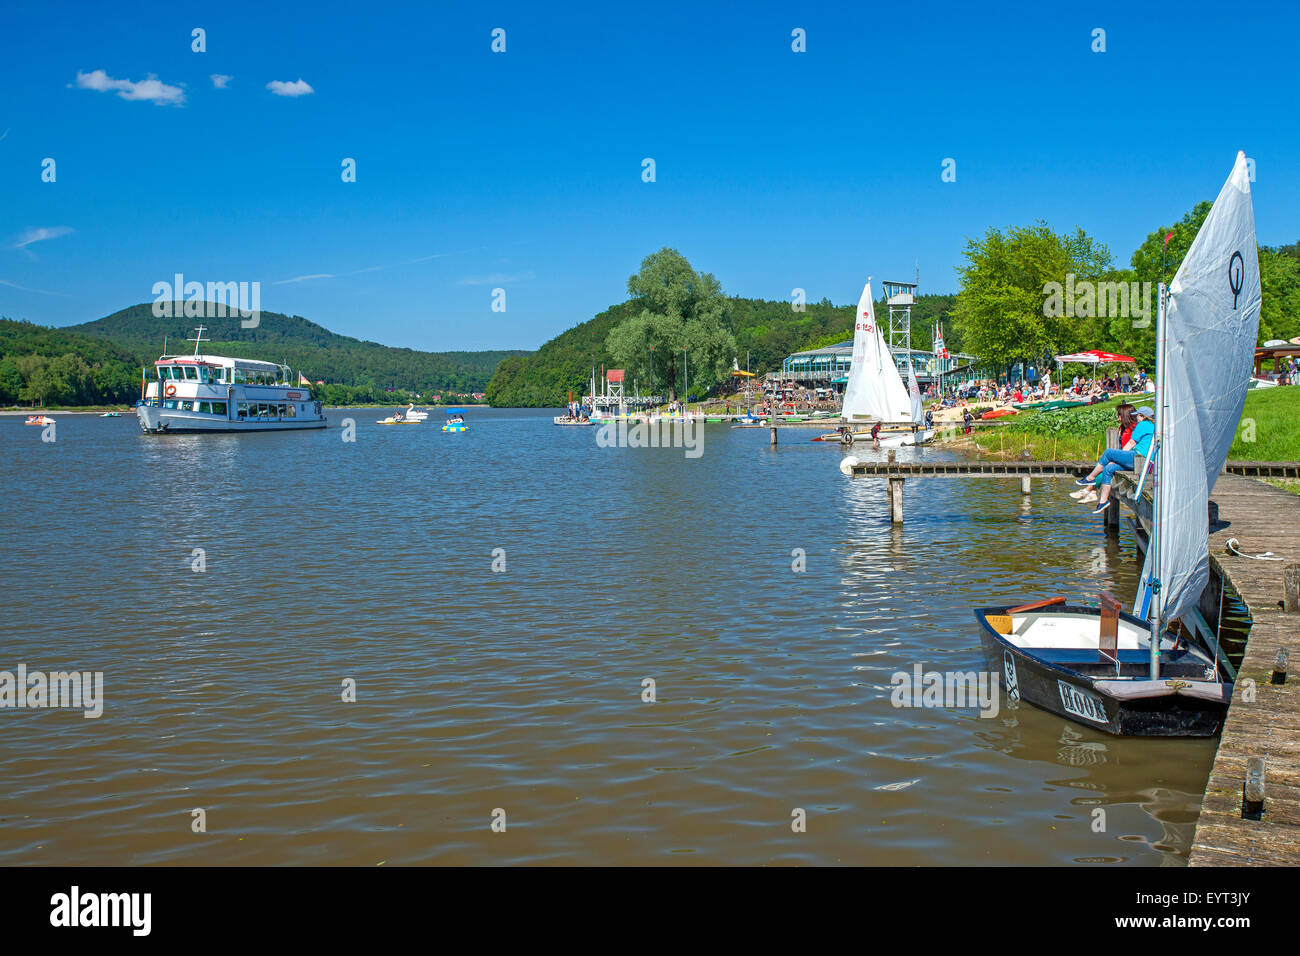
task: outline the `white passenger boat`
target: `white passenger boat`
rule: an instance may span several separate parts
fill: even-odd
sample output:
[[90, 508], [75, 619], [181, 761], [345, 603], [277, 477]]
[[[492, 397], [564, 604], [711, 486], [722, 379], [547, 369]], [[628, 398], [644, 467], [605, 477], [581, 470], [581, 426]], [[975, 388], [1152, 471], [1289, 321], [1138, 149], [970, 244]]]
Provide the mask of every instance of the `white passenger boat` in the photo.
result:
[[322, 428], [328, 424], [319, 401], [313, 399], [309, 387], [295, 383], [288, 367], [269, 362], [198, 353], [204, 327], [198, 327], [193, 355], [164, 355], [155, 362], [157, 380], [147, 383], [143, 401], [135, 407], [141, 429], [147, 433], [262, 431]]

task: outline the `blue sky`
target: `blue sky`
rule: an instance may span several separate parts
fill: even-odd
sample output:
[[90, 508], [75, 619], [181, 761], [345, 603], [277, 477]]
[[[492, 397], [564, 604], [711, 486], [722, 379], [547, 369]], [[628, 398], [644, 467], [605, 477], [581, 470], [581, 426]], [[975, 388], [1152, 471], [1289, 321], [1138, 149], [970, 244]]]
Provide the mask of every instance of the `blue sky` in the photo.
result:
[[[1124, 262], [1147, 233], [1218, 193], [1239, 148], [1256, 160], [1255, 215], [1262, 244], [1300, 240], [1300, 107], [1294, 73], [1300, 14], [1288, 5], [1216, 4], [695, 4], [262, 3], [93, 5], [9, 0], [0, 16], [0, 315], [63, 326], [152, 299], [151, 286], [179, 272], [198, 281], [260, 281], [262, 310], [299, 314], [344, 334], [423, 349], [531, 348], [625, 297], [626, 280], [646, 254], [671, 244], [733, 294], [782, 300], [800, 286], [811, 300], [855, 301], [865, 277], [909, 279], [919, 259], [922, 291], [953, 291], [966, 236], [1043, 217], [1057, 230], [1081, 225]], [[267, 85], [303, 80], [313, 92], [278, 96]], [[343, 158], [357, 160], [357, 182], [340, 181]], [[506, 29], [506, 53], [491, 53], [492, 29]], [[806, 30], [807, 53], [791, 52], [792, 29]], [[1106, 53], [1092, 53], [1092, 29], [1106, 29]], [[492, 288], [506, 288], [506, 312], [492, 312]], [[206, 30], [206, 53], [191, 51], [193, 27]], [[55, 159], [57, 182], [41, 182], [43, 158]], [[657, 182], [642, 182], [643, 158], [655, 159]], [[956, 160], [956, 182], [941, 182], [943, 159]]]

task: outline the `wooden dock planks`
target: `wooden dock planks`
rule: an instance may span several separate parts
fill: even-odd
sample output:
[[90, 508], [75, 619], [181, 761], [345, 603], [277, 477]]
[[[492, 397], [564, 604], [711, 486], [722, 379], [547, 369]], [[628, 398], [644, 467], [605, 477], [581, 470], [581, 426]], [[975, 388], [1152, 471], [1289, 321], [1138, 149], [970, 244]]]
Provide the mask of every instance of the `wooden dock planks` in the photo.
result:
[[[1250, 612], [1253, 621], [1233, 697], [1209, 779], [1191, 851], [1190, 865], [1294, 865], [1300, 861], [1300, 677], [1293, 672], [1300, 659], [1300, 614], [1282, 611], [1284, 569], [1287, 564], [1300, 562], [1300, 497], [1250, 478], [1224, 474], [1217, 482], [1211, 497], [1218, 504], [1220, 524], [1210, 537], [1211, 566], [1234, 588]], [[1242, 820], [1242, 790], [1247, 760], [1254, 755], [1266, 757], [1266, 799], [1262, 820]], [[1295, 662], [1284, 685], [1270, 683], [1276, 652], [1285, 646]], [[1229, 538], [1237, 538], [1239, 550], [1248, 555], [1271, 551], [1284, 561], [1263, 561], [1227, 553], [1225, 546]]]
[[[1300, 560], [1300, 497], [1238, 473], [1219, 477], [1210, 498], [1218, 511], [1218, 523], [1212, 527], [1209, 544], [1211, 568], [1239, 594], [1253, 621], [1231, 703], [1207, 784], [1189, 859], [1191, 866], [1294, 865], [1300, 861], [1300, 678], [1293, 672], [1282, 686], [1270, 683], [1277, 649], [1285, 647], [1300, 664], [1300, 615], [1282, 610], [1284, 567]], [[1257, 821], [1241, 819], [1246, 762], [1257, 755], [1266, 758], [1266, 797], [1263, 818]], [[1132, 502], [1133, 475], [1116, 475], [1116, 491], [1148, 523], [1150, 501]], [[1283, 463], [1234, 463], [1246, 474], [1277, 474], [1270, 469]], [[1282, 561], [1266, 561], [1229, 553], [1226, 544], [1236, 538], [1239, 551], [1249, 556], [1272, 551]]]

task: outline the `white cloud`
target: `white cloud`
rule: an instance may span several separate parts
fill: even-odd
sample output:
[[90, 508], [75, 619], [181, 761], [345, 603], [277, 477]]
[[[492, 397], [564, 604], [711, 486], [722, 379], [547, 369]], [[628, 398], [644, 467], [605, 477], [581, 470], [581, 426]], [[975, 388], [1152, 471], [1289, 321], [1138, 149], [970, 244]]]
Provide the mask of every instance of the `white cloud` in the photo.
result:
[[283, 280], [279, 280], [272, 283], [273, 285], [297, 283], [310, 280], [334, 278], [338, 276], [334, 274], [325, 274], [314, 274], [304, 275]]
[[9, 281], [0, 279], [0, 284], [13, 289], [25, 292], [66, 297], [71, 297], [64, 293], [25, 287]]
[[294, 82], [290, 82], [275, 80], [268, 83], [266, 88], [276, 95], [283, 96], [296, 97], [314, 93], [314, 89], [300, 78]]
[[217, 74], [211, 74], [210, 78], [215, 89], [226, 89], [229, 82], [233, 77], [229, 75]]
[[164, 83], [151, 74], [145, 80], [137, 81], [111, 78], [104, 70], [96, 70], [89, 73], [77, 72], [76, 86], [100, 92], [116, 92], [119, 97], [128, 100], [147, 100], [159, 105], [178, 105], [184, 102], [184, 92], [182, 88]]
[[72, 233], [74, 229], [64, 226], [57, 227], [47, 227], [31, 228], [25, 231], [14, 244], [13, 248], [24, 249], [32, 243], [55, 238]]
[[460, 279], [457, 284], [471, 286], [494, 284], [503, 284], [529, 280], [535, 278], [535, 274], [531, 269], [527, 271], [511, 275], [498, 273], [489, 275], [477, 276], [466, 276]]

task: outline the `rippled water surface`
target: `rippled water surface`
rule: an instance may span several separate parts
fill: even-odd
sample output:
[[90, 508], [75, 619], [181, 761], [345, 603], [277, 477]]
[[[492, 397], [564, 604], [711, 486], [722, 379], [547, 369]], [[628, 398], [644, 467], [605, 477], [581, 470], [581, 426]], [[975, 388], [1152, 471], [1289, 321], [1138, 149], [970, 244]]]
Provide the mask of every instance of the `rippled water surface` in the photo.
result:
[[[68, 710], [0, 710], [0, 864], [740, 863], [1182, 865], [1215, 746], [1212, 741], [1118, 740], [1025, 706], [982, 719], [975, 710], [895, 709], [888, 698], [892, 673], [911, 670], [970, 671], [984, 667], [973, 605], [1135, 588], [1131, 539], [1107, 542], [1099, 523], [1067, 498], [1065, 482], [1039, 482], [1025, 499], [1015, 479], [911, 479], [904, 488], [906, 525], [890, 528], [883, 480], [840, 475], [838, 447], [809, 443], [813, 431], [789, 428], [773, 450], [765, 430], [708, 425], [700, 458], [676, 449], [597, 448], [595, 429], [553, 427], [549, 412], [471, 410], [469, 432], [444, 435], [437, 426], [379, 427], [375, 410], [332, 411], [330, 430], [275, 435], [141, 436], [133, 419], [60, 415], [54, 444], [17, 418], [1, 418], [0, 669], [103, 671], [106, 703], [99, 720]], [[796, 807], [807, 812], [806, 833], [791, 831]], [[657, 701], [642, 702], [643, 679], [654, 679]], [[207, 832], [192, 832], [194, 809], [205, 810]], [[355, 442], [344, 442], [343, 417], [356, 419]], [[344, 680], [356, 681], [356, 703], [341, 700]], [[507, 830], [490, 829], [499, 808]]]

